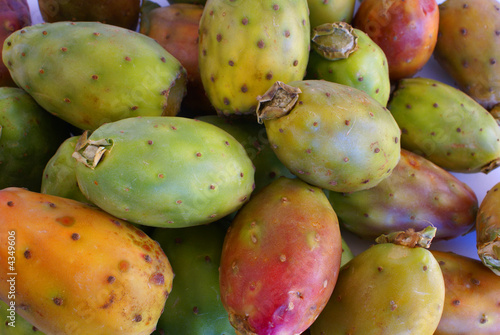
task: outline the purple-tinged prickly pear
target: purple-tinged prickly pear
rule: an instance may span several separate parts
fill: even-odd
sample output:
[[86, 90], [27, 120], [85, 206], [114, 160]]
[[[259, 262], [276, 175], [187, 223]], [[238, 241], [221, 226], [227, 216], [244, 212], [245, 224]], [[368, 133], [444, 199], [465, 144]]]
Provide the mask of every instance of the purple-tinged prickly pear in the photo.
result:
[[250, 0], [210, 0], [206, 3], [200, 23], [199, 66], [203, 85], [208, 97], [218, 113], [223, 115], [246, 114], [254, 115], [257, 105], [256, 97], [263, 94], [277, 80], [287, 83], [291, 81], [303, 79], [308, 62], [310, 43], [310, 26], [307, 0], [264, 0], [260, 1]]
[[264, 96], [259, 97], [258, 120], [264, 123], [271, 146], [280, 160], [293, 174], [309, 183], [328, 190], [340, 192], [351, 192], [373, 187], [389, 175], [398, 162], [400, 155], [400, 129], [389, 111], [366, 93], [358, 89], [340, 84], [322, 80], [306, 80], [293, 82], [288, 85], [277, 81]]
[[436, 60], [456, 82], [459, 88], [486, 108], [489, 108], [500, 101], [500, 3], [496, 0], [446, 0], [439, 5], [439, 31], [434, 54]]
[[431, 250], [433, 255], [439, 263], [445, 281], [445, 299], [443, 312], [437, 329], [433, 335], [492, 335], [500, 333], [500, 312], [499, 308], [500, 300], [500, 282], [498, 277], [490, 271], [478, 260], [450, 252]]
[[311, 335], [342, 335], [409, 334], [432, 335], [437, 327], [444, 308], [445, 294], [444, 278], [438, 263], [428, 248], [434, 233], [434, 228], [419, 232], [409, 231], [383, 237], [374, 245], [357, 255], [349, 262], [341, 268], [334, 291], [325, 308], [310, 328]]
[[309, 13], [310, 23], [311, 29], [325, 23], [341, 22], [345, 22], [350, 23], [353, 17], [354, 12], [355, 8], [355, 0], [308, 0]]
[[402, 149], [400, 160], [391, 175], [372, 188], [365, 190], [349, 193], [329, 192], [329, 199], [339, 218], [340, 223], [348, 230], [365, 239], [374, 239], [379, 235], [411, 228], [419, 231], [431, 224], [438, 229], [434, 240], [452, 239], [467, 233], [474, 229], [478, 205], [478, 200], [473, 190], [466, 184], [447, 171], [422, 157]]
[[78, 128], [93, 130], [105, 123], [135, 116], [150, 116], [175, 115], [179, 112], [181, 101], [186, 91], [186, 71], [179, 62], [152, 38], [127, 29], [97, 22], [56, 22], [38, 24], [21, 29], [10, 35], [5, 41], [3, 51], [3, 59], [17, 85], [27, 91], [43, 108]]
[[141, 225], [163, 227], [181, 227], [199, 225], [215, 221], [237, 210], [249, 199], [254, 187], [254, 167], [243, 146], [232, 136], [220, 128], [206, 122], [182, 117], [144, 117], [130, 118], [102, 125], [87, 138], [87, 134], [82, 135], [80, 143], [76, 145], [74, 156], [78, 161], [76, 168], [76, 177], [81, 191], [90, 201], [113, 215]]
[[480, 205], [476, 221], [476, 234], [478, 255], [482, 262], [496, 274], [500, 277], [500, 181], [490, 189], [487, 192]]
[[229, 315], [230, 321], [239, 334], [265, 334], [269, 335], [300, 334], [308, 328], [325, 306], [335, 285], [341, 260], [341, 237], [336, 215], [322, 190], [306, 183], [297, 178], [293, 179], [281, 177], [256, 193], [244, 207], [237, 213], [226, 235], [223, 246], [220, 267], [220, 283], [221, 299]]
[[173, 274], [169, 261], [158, 244], [143, 232], [130, 224], [94, 207], [69, 199], [33, 192], [19, 188], [7, 188], [0, 191], [0, 247], [7, 252], [0, 260], [0, 299], [10, 304], [14, 302], [18, 313], [29, 322], [42, 331], [49, 334], [95, 335], [124, 334], [149, 334], [154, 330], [172, 286]]
[[482, 172], [487, 173], [500, 165], [500, 128], [491, 114], [478, 103], [463, 92], [452, 86], [433, 79], [418, 77], [400, 80], [389, 101], [388, 107], [402, 131], [401, 140], [401, 147], [421, 155], [444, 169], [455, 172], [468, 173]]
[[45, 335], [42, 332], [28, 322], [18, 314], [16, 312], [16, 307], [14, 302], [9, 301], [9, 304], [5, 303], [4, 301], [0, 300], [0, 334], [5, 335]]

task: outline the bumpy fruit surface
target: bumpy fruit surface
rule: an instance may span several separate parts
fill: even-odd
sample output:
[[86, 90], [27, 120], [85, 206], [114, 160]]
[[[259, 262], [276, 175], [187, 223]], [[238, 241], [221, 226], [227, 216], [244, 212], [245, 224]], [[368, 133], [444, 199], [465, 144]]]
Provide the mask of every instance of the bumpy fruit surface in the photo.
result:
[[25, 90], [46, 110], [79, 128], [93, 130], [102, 124], [133, 116], [146, 115], [177, 115], [186, 87], [186, 72], [180, 63], [153, 39], [142, 34], [119, 27], [96, 22], [57, 22], [33, 25], [17, 31], [6, 39], [3, 51], [3, 60], [17, 85]]
[[476, 226], [478, 255], [484, 264], [496, 274], [500, 276], [500, 182], [495, 185], [487, 192], [480, 205], [479, 211], [477, 215]]
[[220, 268], [220, 281], [221, 299], [229, 314], [230, 321], [240, 334], [300, 334], [308, 328], [322, 310], [330, 296], [336, 281], [342, 254], [340, 233], [337, 218], [323, 191], [319, 188], [311, 186], [296, 178], [292, 179], [281, 177], [254, 195], [246, 205], [239, 211], [227, 233], [223, 245]]
[[308, 4], [310, 15], [309, 14], [311, 29], [325, 23], [344, 22], [350, 23], [353, 17], [355, 6], [355, 0], [334, 0], [330, 1], [320, 0], [308, 0]]
[[402, 131], [401, 144], [403, 148], [421, 155], [441, 167], [454, 172], [470, 173], [481, 172], [487, 173], [496, 168], [500, 163], [500, 128], [491, 114], [478, 103], [461, 91], [454, 87], [433, 79], [419, 77], [402, 79], [393, 92], [388, 107]]
[[496, 0], [477, 0], [473, 1], [459, 0], [446, 0], [439, 5], [439, 32], [434, 54], [437, 61], [454, 80], [462, 90], [488, 109], [500, 101], [500, 3]]
[[84, 135], [74, 155], [79, 161], [76, 167], [76, 176], [82, 193], [93, 203], [114, 215], [142, 225], [165, 227], [180, 227], [198, 225], [215, 221], [235, 211], [247, 201], [254, 187], [254, 167], [243, 146], [232, 136], [220, 128], [202, 121], [175, 116], [173, 117], [146, 117], [130, 118], [102, 125], [87, 138]]
[[389, 175], [400, 158], [399, 127], [389, 111], [365, 92], [352, 87], [322, 80], [305, 80], [293, 82], [288, 85], [277, 82], [260, 100], [258, 119], [265, 124], [270, 143], [277, 156], [289, 170], [298, 177], [311, 184], [333, 191], [348, 192], [366, 189], [374, 186]]
[[343, 226], [360, 237], [367, 239], [374, 239], [379, 235], [411, 228], [419, 231], [431, 224], [437, 228], [435, 240], [450, 239], [466, 234], [474, 228], [478, 206], [478, 201], [473, 189], [450, 173], [424, 158], [403, 149], [400, 160], [390, 176], [386, 178], [373, 188], [356, 192], [348, 193], [329, 192], [329, 198]]
[[245, 114], [254, 114], [257, 106], [257, 96], [263, 94], [277, 80], [286, 82], [303, 79], [308, 62], [310, 41], [310, 29], [307, 0], [266, 0], [262, 1], [248, 0], [208, 0], [200, 24], [199, 65], [203, 85], [210, 100], [219, 113], [224, 115]]
[[[8, 302], [11, 285], [15, 285], [15, 301], [18, 313], [29, 322], [42, 331], [49, 334], [149, 334], [153, 331], [172, 286], [173, 273], [168, 260], [159, 245], [139, 229], [96, 208], [68, 199], [29, 191], [19, 188], [8, 188], [0, 191], [0, 245], [3, 250], [11, 250], [16, 263], [9, 263], [9, 257], [0, 258], [0, 299]], [[17, 275], [8, 275], [13, 272]]]

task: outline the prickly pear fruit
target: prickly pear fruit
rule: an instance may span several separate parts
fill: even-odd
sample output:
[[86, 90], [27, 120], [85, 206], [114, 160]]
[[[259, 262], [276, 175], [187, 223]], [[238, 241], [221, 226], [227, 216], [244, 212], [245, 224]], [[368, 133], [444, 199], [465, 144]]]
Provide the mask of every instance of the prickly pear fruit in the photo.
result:
[[342, 254], [340, 266], [342, 266], [344, 265], [352, 259], [354, 258], [354, 255], [346, 241], [342, 238]]
[[307, 69], [306, 79], [321, 79], [346, 85], [357, 88], [367, 93], [384, 106], [387, 104], [391, 90], [387, 59], [381, 48], [366, 34], [362, 31], [342, 22], [336, 23], [326, 23], [313, 29], [312, 48]]
[[496, 0], [477, 0], [473, 1], [459, 0], [446, 0], [439, 5], [439, 13], [440, 17], [438, 38], [434, 54], [437, 61], [455, 81], [460, 89], [486, 108], [489, 108], [500, 101], [500, 3]]
[[488, 111], [492, 114], [492, 115], [496, 121], [499, 126], [500, 126], [500, 103], [495, 105]]
[[303, 79], [308, 62], [310, 42], [310, 27], [307, 0], [265, 0], [261, 1], [247, 0], [209, 0], [206, 5], [200, 23], [199, 66], [203, 85], [211, 102], [219, 114], [227, 115], [242, 114], [254, 115], [257, 105], [256, 97], [263, 94], [277, 80], [287, 83], [291, 81]]
[[454, 87], [433, 79], [418, 77], [404, 79], [399, 82], [393, 93], [389, 102], [388, 107], [402, 131], [401, 144], [403, 148], [421, 155], [441, 167], [454, 172], [470, 173], [481, 172], [487, 173], [496, 168], [500, 163], [500, 128], [490, 113], [466, 94]]
[[88, 203], [90, 202], [83, 194], [80, 189], [76, 177], [76, 166], [77, 162], [72, 156], [79, 138], [81, 136], [71, 136], [62, 143], [54, 154], [47, 163], [43, 171], [43, 176], [41, 184], [41, 193], [53, 195]]
[[36, 192], [40, 191], [43, 171], [46, 164], [69, 134], [65, 123], [51, 115], [36, 103], [29, 94], [17, 87], [0, 87], [0, 189], [13, 186], [24, 187]]
[[154, 40], [142, 34], [119, 27], [96, 22], [57, 22], [33, 25], [15, 32], [6, 39], [3, 51], [3, 59], [17, 85], [27, 91], [43, 108], [79, 128], [94, 130], [102, 124], [137, 115], [177, 115], [186, 87], [186, 72], [179, 62]]
[[476, 222], [476, 234], [478, 255], [482, 262], [496, 274], [500, 276], [500, 182], [495, 185], [487, 192], [480, 205]]
[[388, 60], [390, 78], [394, 81], [413, 76], [428, 62], [433, 53], [437, 40], [439, 21], [439, 9], [436, 0], [408, 0], [404, 1], [396, 0], [363, 0], [355, 14], [352, 22], [353, 26], [365, 32], [373, 41], [379, 45], [386, 55]]
[[110, 0], [38, 0], [38, 4], [43, 21], [51, 23], [61, 21], [97, 21], [121, 27], [128, 29], [135, 30], [139, 21], [139, 14], [141, 6], [141, 0], [121, 0], [118, 2]]
[[466, 234], [474, 228], [478, 206], [478, 200], [473, 190], [466, 184], [447, 171], [441, 168], [423, 157], [402, 149], [400, 160], [391, 175], [372, 188], [352, 193], [345, 193], [329, 192], [329, 199], [343, 226], [358, 236], [367, 239], [374, 239], [379, 235], [411, 228], [418, 230], [424, 229], [431, 223], [437, 230], [434, 240], [450, 239]]
[[19, 315], [16, 313], [16, 309], [15, 304], [11, 305], [4, 302], [0, 299], [0, 334], [5, 335], [45, 335], [40, 331], [36, 327], [32, 325]]
[[219, 274], [218, 270], [224, 237], [227, 229], [216, 222], [208, 225], [175, 229], [157, 228], [151, 237], [159, 242], [166, 254], [175, 273], [173, 288], [157, 326], [157, 331], [152, 334], [173, 335], [185, 334], [196, 335], [236, 334], [229, 321], [228, 315], [220, 299]]
[[336, 0], [330, 1], [326, 0], [308, 0], [309, 14], [311, 29], [325, 23], [341, 22], [345, 22], [350, 23], [353, 17], [355, 6], [355, 0]]
[[500, 280], [478, 260], [450, 252], [431, 250], [433, 255], [439, 263], [445, 281], [445, 300], [443, 312], [437, 329], [434, 335], [473, 335], [500, 334], [500, 312], [498, 308], [500, 293]]
[[[0, 298], [4, 301], [14, 301], [18, 313], [41, 331], [52, 334], [149, 334], [153, 331], [172, 286], [173, 273], [168, 260], [159, 245], [139, 229], [94, 207], [69, 199], [33, 192], [19, 188], [7, 188], [0, 191], [0, 245], [3, 250], [9, 250], [8, 257], [0, 258]], [[13, 290], [15, 297], [8, 298]]]
[[247, 201], [254, 187], [254, 169], [251, 161], [242, 145], [232, 136], [220, 128], [202, 121], [174, 116], [176, 117], [146, 117], [130, 118], [102, 125], [88, 137], [85, 133], [76, 147], [74, 156], [78, 161], [76, 168], [76, 177], [82, 192], [90, 201], [113, 215], [142, 225], [164, 227], [180, 227], [198, 225], [215, 221], [235, 211]]
[[[31, 15], [29, 5], [27, 0], [0, 0], [0, 45], [2, 45], [7, 37], [15, 31], [32, 24]], [[11, 87], [16, 87], [16, 85], [12, 79], [9, 71], [3, 62], [0, 62], [0, 87], [10, 86]]]
[[299, 334], [306, 330], [319, 314], [328, 300], [335, 285], [341, 259], [341, 238], [337, 218], [323, 191], [300, 180], [281, 177], [256, 193], [234, 218], [225, 238], [222, 252], [220, 268], [220, 281], [221, 299], [229, 315], [230, 321], [239, 334]]
[[[408, 232], [387, 237], [384, 241], [370, 247], [356, 256], [348, 263], [341, 268], [334, 291], [324, 310], [310, 328], [312, 335], [329, 334], [371, 335], [376, 334], [408, 334], [431, 335], [437, 327], [443, 310], [445, 291], [443, 275], [438, 263], [430, 251], [426, 249], [432, 239], [433, 232], [427, 229], [422, 232]], [[394, 236], [399, 240], [394, 240]]]
[[259, 121], [264, 123], [270, 143], [277, 156], [290, 171], [308, 183], [333, 191], [346, 192], [356, 191], [373, 187], [390, 174], [400, 158], [399, 127], [389, 111], [374, 99], [364, 92], [352, 87], [322, 80], [305, 80], [292, 82], [288, 85], [278, 81], [264, 96], [259, 97], [259, 108], [257, 112]]

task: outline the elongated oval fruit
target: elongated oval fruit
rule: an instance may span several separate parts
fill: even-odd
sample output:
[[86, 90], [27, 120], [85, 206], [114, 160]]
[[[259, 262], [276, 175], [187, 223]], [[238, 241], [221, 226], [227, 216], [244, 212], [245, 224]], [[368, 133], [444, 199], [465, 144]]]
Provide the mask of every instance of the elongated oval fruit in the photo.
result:
[[500, 182], [495, 185], [487, 192], [480, 205], [476, 223], [476, 234], [478, 254], [484, 265], [491, 269], [496, 274], [500, 277]]
[[143, 232], [130, 224], [96, 208], [73, 200], [34, 192], [19, 188], [7, 188], [0, 191], [0, 247], [7, 253], [0, 260], [0, 299], [6, 302], [14, 301], [18, 313], [42, 332], [49, 334], [95, 335], [124, 334], [150, 334], [154, 329], [172, 287], [173, 273], [169, 262], [159, 245]]
[[239, 211], [227, 233], [223, 245], [220, 268], [220, 281], [221, 299], [229, 315], [230, 321], [239, 334], [299, 334], [306, 330], [317, 317], [327, 302], [335, 285], [341, 260], [342, 245], [337, 218], [323, 191], [319, 188], [309, 185], [297, 178], [291, 179], [281, 177], [270, 184], [254, 195], [246, 205]]
[[113, 215], [142, 225], [162, 227], [183, 227], [203, 224], [215, 221], [239, 209], [248, 199], [254, 188], [254, 167], [243, 146], [230, 134], [211, 124], [197, 120], [174, 116], [170, 117], [144, 117], [130, 118], [102, 125], [87, 138], [82, 136], [81, 142], [76, 148], [74, 156], [78, 161], [76, 168], [76, 177], [81, 191], [90, 201]]
[[145, 35], [123, 28], [96, 22], [64, 22], [44, 23], [26, 27], [11, 34], [5, 41], [3, 51], [3, 60], [17, 85], [27, 91], [43, 108], [78, 128], [93, 130], [104, 123], [140, 115], [147, 116], [175, 115], [179, 112], [181, 101], [186, 91], [186, 71], [178, 61], [153, 39]]

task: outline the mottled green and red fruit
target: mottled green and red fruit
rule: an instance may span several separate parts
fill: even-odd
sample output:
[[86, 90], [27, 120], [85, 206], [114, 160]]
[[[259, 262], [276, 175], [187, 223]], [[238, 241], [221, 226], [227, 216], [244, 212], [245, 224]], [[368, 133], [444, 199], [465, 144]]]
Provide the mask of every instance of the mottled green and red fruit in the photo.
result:
[[481, 202], [476, 222], [476, 233], [478, 255], [482, 262], [496, 274], [500, 277], [500, 182], [490, 188]]

